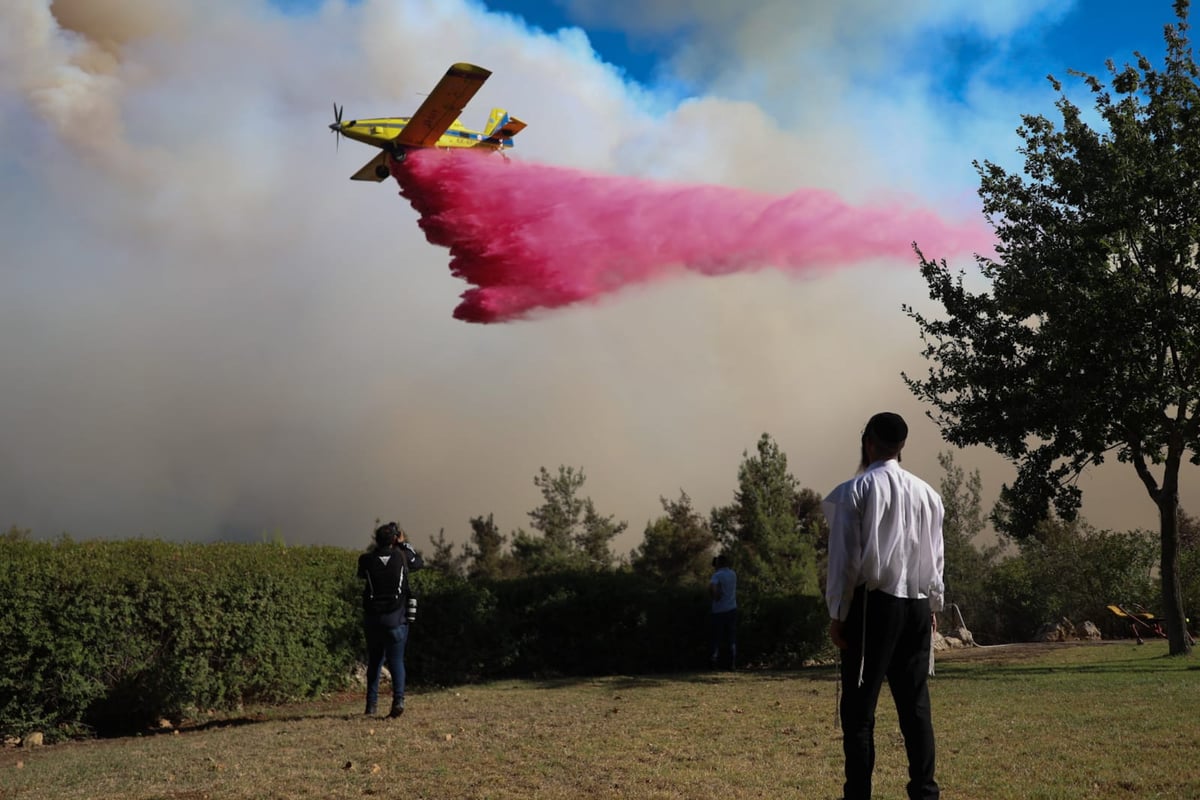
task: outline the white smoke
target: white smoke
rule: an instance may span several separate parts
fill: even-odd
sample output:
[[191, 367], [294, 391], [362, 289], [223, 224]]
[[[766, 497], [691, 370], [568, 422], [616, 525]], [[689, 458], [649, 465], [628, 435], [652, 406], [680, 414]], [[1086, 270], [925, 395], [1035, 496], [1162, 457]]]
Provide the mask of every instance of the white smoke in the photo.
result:
[[[11, 0], [0, 6], [0, 231], [6, 252], [0, 272], [0, 443], [0, 519], [44, 535], [254, 538], [279, 532], [287, 541], [361, 545], [376, 517], [400, 520], [421, 541], [444, 527], [450, 540], [465, 540], [469, 516], [492, 513], [505, 531], [528, 523], [524, 513], [540, 502], [531, 480], [541, 466], [582, 465], [598, 509], [631, 523], [618, 548], [631, 549], [663, 496], [685, 488], [701, 511], [730, 501], [739, 460], [765, 430], [780, 442], [800, 483], [823, 492], [853, 469], [862, 420], [885, 405], [911, 418], [911, 462], [933, 477], [939, 440], [897, 375], [923, 369], [914, 328], [898, 307], [926, 296], [914, 263], [874, 264], [804, 284], [773, 273], [661, 284], [523, 324], [486, 327], [463, 325], [449, 316], [465, 286], [447, 273], [448, 254], [427, 244], [394, 184], [362, 185], [347, 180], [373, 153], [326, 130], [336, 101], [349, 117], [409, 113], [453, 61], [479, 62], [495, 74], [465, 112], [464, 123], [481, 127], [491, 106], [504, 106], [528, 122], [513, 157], [674, 180], [704, 180], [780, 192], [802, 185], [828, 186], [853, 198], [914, 191], [926, 201], [961, 207], [973, 192], [968, 159], [1005, 153], [1022, 106], [1001, 88], [980, 81], [946, 133], [936, 93], [902, 63], [896, 44], [962, 25], [985, 31], [997, 47], [1047, 4], [1005, 4], [1009, 16], [968, 3], [640, 4], [638, 35], [681, 30], [669, 67], [693, 82], [694, 96], [632, 83], [596, 55], [581, 30], [539, 31], [467, 0], [332, 0], [311, 13], [286, 14], [263, 2], [176, 0]], [[874, 89], [861, 75], [897, 74]], [[992, 488], [1008, 476], [998, 468], [984, 476]], [[689, 11], [690, 28], [670, 8]]]

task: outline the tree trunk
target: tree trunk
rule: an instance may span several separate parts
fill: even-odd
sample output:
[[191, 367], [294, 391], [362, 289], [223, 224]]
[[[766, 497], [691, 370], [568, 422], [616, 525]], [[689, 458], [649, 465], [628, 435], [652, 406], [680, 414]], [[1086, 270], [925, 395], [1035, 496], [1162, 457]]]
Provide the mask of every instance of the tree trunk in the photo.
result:
[[1175, 483], [1167, 478], [1157, 503], [1160, 514], [1161, 554], [1160, 568], [1162, 589], [1163, 615], [1166, 621], [1170, 655], [1187, 655], [1192, 651], [1192, 645], [1186, 627], [1182, 594], [1178, 569], [1180, 552], [1178, 530], [1178, 492], [1173, 490]]

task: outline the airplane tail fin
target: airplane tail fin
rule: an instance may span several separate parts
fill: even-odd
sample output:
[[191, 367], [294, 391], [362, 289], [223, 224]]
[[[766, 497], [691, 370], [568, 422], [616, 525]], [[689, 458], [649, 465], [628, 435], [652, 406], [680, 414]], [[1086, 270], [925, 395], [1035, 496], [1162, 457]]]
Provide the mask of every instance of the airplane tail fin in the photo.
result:
[[501, 149], [513, 146], [512, 137], [525, 128], [526, 124], [522, 121], [509, 115], [504, 108], [493, 108], [490, 115], [485, 132], [486, 138], [479, 142], [478, 146], [494, 149]]

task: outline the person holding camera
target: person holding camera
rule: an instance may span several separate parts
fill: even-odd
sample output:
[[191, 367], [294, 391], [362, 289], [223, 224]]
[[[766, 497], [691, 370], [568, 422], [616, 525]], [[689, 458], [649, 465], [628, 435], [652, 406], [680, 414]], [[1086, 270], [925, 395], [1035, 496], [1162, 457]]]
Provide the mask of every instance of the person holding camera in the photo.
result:
[[409, 584], [408, 574], [423, 567], [423, 559], [408, 542], [405, 532], [393, 521], [375, 529], [373, 544], [368, 551], [359, 556], [357, 576], [365, 581], [362, 598], [364, 615], [363, 622], [367, 646], [367, 685], [365, 714], [374, 716], [377, 712], [379, 687], [382, 667], [386, 662], [392, 681], [392, 704], [388, 717], [394, 718], [404, 714], [405, 678], [404, 655], [410, 624], [415, 618], [416, 598]]
[[712, 562], [715, 571], [710, 580], [709, 587], [711, 603], [711, 651], [710, 662], [713, 669], [717, 669], [720, 663], [720, 654], [722, 646], [727, 648], [729, 670], [735, 669], [737, 649], [736, 639], [737, 617], [736, 587], [737, 583], [736, 573], [730, 568], [727, 556], [722, 554], [715, 557]]

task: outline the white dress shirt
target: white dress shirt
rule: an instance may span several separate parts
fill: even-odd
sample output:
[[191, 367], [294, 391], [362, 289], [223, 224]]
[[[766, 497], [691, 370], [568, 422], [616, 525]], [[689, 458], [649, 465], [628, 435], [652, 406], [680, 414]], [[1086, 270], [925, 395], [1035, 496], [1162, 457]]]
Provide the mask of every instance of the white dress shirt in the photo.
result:
[[829, 562], [826, 595], [830, 618], [846, 620], [855, 588], [865, 583], [867, 590], [879, 590], [896, 597], [912, 599], [929, 597], [932, 611], [942, 611], [944, 554], [942, 525], [944, 513], [941, 497], [929, 484], [902, 468], [896, 458], [874, 462], [863, 473], [835, 488], [823, 501], [822, 508], [829, 525]]

